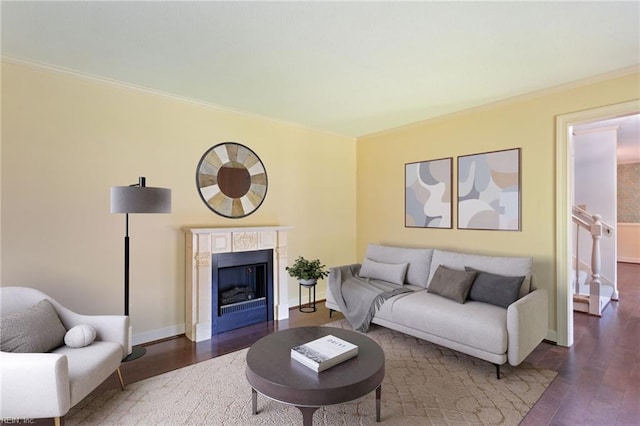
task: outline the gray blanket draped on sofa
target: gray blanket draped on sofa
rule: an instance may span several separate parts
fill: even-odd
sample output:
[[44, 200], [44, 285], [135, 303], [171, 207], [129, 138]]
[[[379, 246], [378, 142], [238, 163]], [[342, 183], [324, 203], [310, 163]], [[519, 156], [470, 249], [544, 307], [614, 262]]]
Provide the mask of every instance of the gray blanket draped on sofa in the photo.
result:
[[358, 331], [366, 332], [376, 312], [384, 301], [398, 294], [413, 291], [405, 287], [375, 280], [369, 281], [368, 279], [359, 277], [360, 264], [353, 264], [331, 269], [328, 279], [329, 290], [336, 296], [336, 303], [351, 326]]

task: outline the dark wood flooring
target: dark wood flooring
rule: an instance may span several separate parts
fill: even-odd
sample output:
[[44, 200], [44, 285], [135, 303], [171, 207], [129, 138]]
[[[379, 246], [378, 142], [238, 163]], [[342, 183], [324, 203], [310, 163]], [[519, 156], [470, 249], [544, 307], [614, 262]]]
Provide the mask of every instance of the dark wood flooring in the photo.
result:
[[640, 425], [640, 264], [618, 263], [618, 284], [620, 300], [607, 306], [601, 318], [581, 313], [574, 313], [574, 345], [569, 349], [543, 342], [526, 360], [530, 363], [558, 371], [558, 376], [525, 418], [521, 425]]
[[[527, 359], [529, 363], [557, 371], [557, 377], [523, 421], [521, 425], [640, 425], [640, 265], [619, 263], [618, 270], [620, 301], [610, 303], [601, 318], [575, 313], [574, 328], [575, 345], [571, 348], [560, 347], [546, 342], [541, 343]], [[145, 345], [148, 353], [140, 359], [123, 364], [121, 370], [126, 384], [248, 347], [259, 338], [277, 330], [300, 326], [321, 325], [343, 317], [337, 312], [329, 319], [328, 309], [320, 302], [316, 313], [301, 313], [296, 309], [292, 309], [288, 320], [266, 323], [224, 333], [208, 341], [196, 343], [190, 341], [183, 335]], [[100, 392], [106, 389], [119, 387], [115, 373], [95, 391]], [[52, 424], [48, 421], [41, 424]]]
[[[183, 335], [145, 345], [147, 352], [143, 358], [122, 364], [121, 370], [125, 383], [141, 380], [150, 377], [195, 363], [206, 360], [251, 346], [255, 341], [275, 331], [295, 327], [322, 325], [343, 318], [342, 314], [335, 312], [329, 320], [329, 311], [322, 302], [318, 302], [316, 313], [302, 313], [296, 308], [290, 310], [290, 318], [286, 320], [269, 322], [249, 326], [223, 333], [207, 341], [196, 343], [190, 341]], [[100, 391], [108, 388], [120, 387], [117, 378], [114, 374], [96, 391]]]

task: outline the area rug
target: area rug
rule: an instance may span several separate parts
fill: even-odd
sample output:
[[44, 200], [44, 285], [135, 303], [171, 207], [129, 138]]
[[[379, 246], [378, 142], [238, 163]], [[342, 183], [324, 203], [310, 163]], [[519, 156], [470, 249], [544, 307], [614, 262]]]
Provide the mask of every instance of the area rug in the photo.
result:
[[[470, 424], [491, 425], [517, 425], [549, 386], [556, 373], [524, 363], [517, 367], [502, 366], [502, 380], [496, 380], [494, 366], [490, 363], [381, 327], [373, 326], [367, 334], [383, 348], [386, 358], [386, 375], [382, 385], [382, 425]], [[245, 376], [246, 349], [137, 382], [128, 384], [126, 390], [110, 390], [96, 396], [89, 396], [70, 411], [64, 418], [66, 425], [86, 424], [123, 425], [302, 425], [302, 416], [297, 408], [273, 401], [259, 394], [258, 399], [258, 415], [251, 415], [251, 392]], [[375, 425], [375, 392], [351, 402], [322, 408], [315, 412], [313, 425]], [[345, 319], [327, 325], [350, 329]]]

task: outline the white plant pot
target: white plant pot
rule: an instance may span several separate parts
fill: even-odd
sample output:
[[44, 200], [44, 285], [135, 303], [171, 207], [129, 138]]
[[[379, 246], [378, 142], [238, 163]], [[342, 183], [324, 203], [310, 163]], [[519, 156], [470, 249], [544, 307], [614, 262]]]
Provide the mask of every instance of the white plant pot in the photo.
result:
[[317, 283], [317, 279], [310, 279], [308, 280], [300, 279], [299, 282], [302, 286], [309, 287], [314, 285]]

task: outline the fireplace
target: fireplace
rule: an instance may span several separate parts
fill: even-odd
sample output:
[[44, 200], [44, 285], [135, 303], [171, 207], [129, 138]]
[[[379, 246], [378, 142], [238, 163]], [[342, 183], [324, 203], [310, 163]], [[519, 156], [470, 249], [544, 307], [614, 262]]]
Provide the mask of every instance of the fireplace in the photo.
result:
[[242, 252], [212, 254], [212, 319], [212, 335], [253, 324], [273, 320], [273, 249]]
[[[288, 276], [286, 271], [287, 259], [287, 232], [293, 228], [286, 226], [264, 226], [260, 227], [214, 228], [187, 227], [183, 229], [185, 233], [185, 334], [192, 341], [199, 342], [210, 339], [214, 335], [212, 319], [218, 316], [219, 304], [218, 294], [213, 292], [212, 266], [215, 254], [236, 254], [260, 251], [272, 251], [272, 261], [271, 273], [272, 281], [272, 295], [267, 294], [265, 301], [273, 316], [273, 320], [283, 320], [289, 317]], [[232, 303], [223, 310], [232, 310], [236, 307]], [[240, 289], [237, 293], [246, 292], [246, 289]]]

